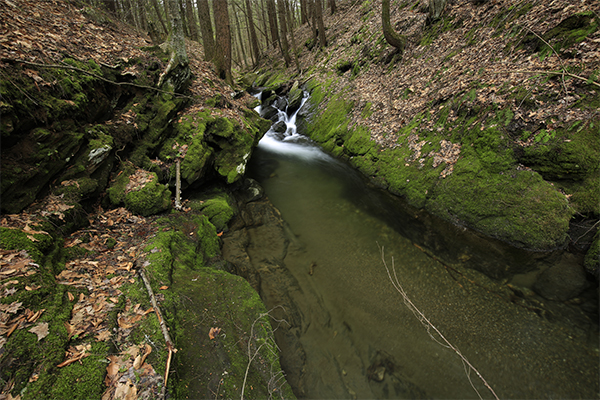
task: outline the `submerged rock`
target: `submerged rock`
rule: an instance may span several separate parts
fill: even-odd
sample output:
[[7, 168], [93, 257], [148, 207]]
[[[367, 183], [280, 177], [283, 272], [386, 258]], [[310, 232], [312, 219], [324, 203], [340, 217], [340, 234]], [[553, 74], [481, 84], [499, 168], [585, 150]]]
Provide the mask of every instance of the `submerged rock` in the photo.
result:
[[584, 291], [588, 286], [585, 272], [579, 264], [573, 255], [565, 254], [561, 262], [549, 268], [542, 273], [536, 282], [533, 287], [536, 292], [548, 300], [566, 301], [575, 297]]

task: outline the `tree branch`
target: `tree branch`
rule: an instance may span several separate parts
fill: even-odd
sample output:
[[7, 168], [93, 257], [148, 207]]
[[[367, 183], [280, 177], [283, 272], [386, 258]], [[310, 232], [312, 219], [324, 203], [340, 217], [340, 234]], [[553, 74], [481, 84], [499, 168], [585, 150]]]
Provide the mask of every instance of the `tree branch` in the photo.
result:
[[112, 81], [103, 77], [77, 67], [66, 65], [51, 64], [35, 63], [22, 60], [8, 60], [15, 62], [27, 65], [39, 67], [44, 68], [73, 70], [79, 72], [86, 74], [95, 78], [114, 85], [123, 86], [130, 86], [143, 89], [147, 89], [156, 91], [162, 93], [173, 95], [179, 97], [187, 98], [192, 99], [192, 97], [179, 94], [162, 90], [155, 87], [135, 84], [136, 83], [122, 82], [118, 82]]

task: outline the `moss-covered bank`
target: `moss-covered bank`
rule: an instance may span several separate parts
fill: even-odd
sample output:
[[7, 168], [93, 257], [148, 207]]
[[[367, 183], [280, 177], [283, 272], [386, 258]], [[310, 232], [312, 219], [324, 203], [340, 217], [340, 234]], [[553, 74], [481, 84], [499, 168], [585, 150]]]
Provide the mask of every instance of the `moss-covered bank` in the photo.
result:
[[[344, 93], [331, 93], [326, 86], [311, 83], [308, 88], [312, 93], [312, 116], [308, 118], [304, 131], [333, 155], [347, 159], [371, 179], [391, 192], [406, 198], [413, 206], [425, 209], [442, 218], [520, 247], [535, 250], [551, 250], [566, 245], [570, 219], [574, 213], [597, 215], [599, 201], [596, 189], [600, 149], [600, 120], [578, 121], [568, 128], [549, 132], [543, 129], [534, 135], [516, 127], [521, 123], [510, 110], [492, 106], [475, 114], [467, 109], [471, 93], [467, 92], [436, 106], [440, 111], [438, 120], [434, 120], [435, 131], [424, 129], [425, 122], [430, 122], [430, 113], [419, 114], [395, 134], [398, 138], [393, 146], [384, 148], [371, 141], [369, 131], [359, 126], [350, 127], [347, 116], [354, 107], [354, 102], [345, 99]], [[519, 141], [531, 140], [528, 146], [514, 144]], [[455, 116], [451, 121], [447, 116], [451, 113]]]
[[[262, 398], [273, 396], [294, 397], [279, 365], [279, 355], [274, 339], [269, 315], [256, 291], [242, 278], [228, 272], [228, 264], [221, 258], [220, 241], [215, 227], [209, 220], [208, 216], [191, 211], [186, 214], [174, 214], [161, 220], [162, 229], [146, 248], [145, 269], [152, 279], [154, 289], [162, 298], [161, 302], [167, 322], [178, 350], [172, 389], [176, 398], [211, 398], [218, 395], [227, 398], [241, 397]], [[211, 215], [222, 223], [223, 207], [219, 206], [219, 210]]]

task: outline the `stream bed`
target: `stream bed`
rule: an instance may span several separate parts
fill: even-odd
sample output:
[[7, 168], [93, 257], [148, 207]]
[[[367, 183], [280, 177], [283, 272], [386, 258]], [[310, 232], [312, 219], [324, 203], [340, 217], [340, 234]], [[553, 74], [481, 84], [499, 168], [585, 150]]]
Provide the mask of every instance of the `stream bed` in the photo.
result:
[[[457, 350], [473, 365], [499, 398], [598, 398], [598, 324], [575, 308], [562, 303], [545, 301], [522, 284], [543, 265], [559, 262], [569, 255], [530, 254], [438, 220], [371, 185], [348, 165], [325, 154], [306, 137], [296, 134], [292, 118], [283, 117], [289, 124], [286, 132], [269, 131], [257, 148], [248, 166], [248, 175], [260, 183], [269, 201], [247, 203], [245, 228], [225, 241], [224, 254], [258, 291], [277, 324], [276, 339], [281, 352], [281, 364], [296, 395], [302, 398], [462, 398], [495, 398], [481, 378], [460, 359]], [[400, 292], [393, 285], [387, 270], [395, 272], [402, 289], [425, 318], [408, 308]], [[496, 280], [479, 271], [504, 271]], [[449, 348], [434, 327], [455, 347]], [[515, 269], [529, 273], [514, 274]]]

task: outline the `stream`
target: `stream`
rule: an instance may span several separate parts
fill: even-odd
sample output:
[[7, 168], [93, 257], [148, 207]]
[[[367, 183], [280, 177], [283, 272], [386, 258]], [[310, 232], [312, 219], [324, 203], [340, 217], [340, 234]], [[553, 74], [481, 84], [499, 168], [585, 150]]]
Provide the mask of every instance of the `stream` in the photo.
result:
[[[261, 141], [248, 166], [248, 175], [260, 183], [281, 222], [277, 232], [261, 224], [247, 225], [245, 250], [256, 274], [255, 285], [268, 309], [277, 309], [278, 329], [275, 336], [281, 351], [281, 363], [298, 398], [494, 398], [485, 381], [499, 398], [598, 398], [598, 324], [577, 309], [563, 303], [546, 301], [528, 288], [527, 283], [543, 267], [565, 260], [566, 254], [543, 255], [525, 252], [441, 221], [376, 188], [344, 162], [330, 157], [303, 135], [296, 133], [295, 114], [289, 116], [281, 110], [278, 118], [286, 124], [286, 132], [269, 131]], [[391, 281], [395, 272], [407, 302]], [[462, 360], [459, 353], [478, 371], [471, 370]]]

